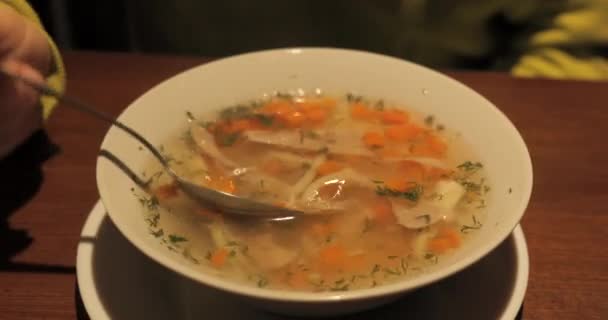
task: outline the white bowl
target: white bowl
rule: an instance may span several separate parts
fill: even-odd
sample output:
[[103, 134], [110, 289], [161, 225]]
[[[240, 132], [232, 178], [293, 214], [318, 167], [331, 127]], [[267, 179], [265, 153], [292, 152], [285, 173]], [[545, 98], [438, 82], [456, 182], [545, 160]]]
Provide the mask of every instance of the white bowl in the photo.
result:
[[[334, 49], [304, 48], [263, 51], [227, 58], [193, 68], [169, 79], [153, 88], [134, 102], [120, 115], [119, 120], [131, 126], [154, 143], [159, 144], [184, 126], [184, 115], [187, 110], [196, 113], [217, 111], [222, 107], [244, 101], [277, 90], [321, 88], [328, 92], [352, 92], [404, 103], [411, 109], [434, 115], [448, 127], [458, 130], [480, 157], [492, 186], [488, 201], [486, 222], [476, 235], [454, 254], [441, 260], [436, 267], [417, 277], [399, 282], [374, 288], [336, 293], [303, 293], [256, 288], [221, 279], [207, 274], [161, 245], [158, 240], [150, 236], [147, 224], [143, 221], [140, 204], [130, 191], [134, 184], [122, 171], [104, 157], [97, 162], [97, 180], [101, 198], [113, 222], [125, 237], [146, 255], [170, 269], [205, 285], [235, 294], [267, 310], [296, 315], [331, 315], [359, 311], [394, 299], [404, 293], [447, 277], [465, 268], [490, 252], [508, 236], [522, 218], [531, 194], [532, 184], [532, 165], [525, 143], [513, 124], [490, 102], [469, 88], [454, 80], [424, 67], [401, 60], [371, 53]], [[116, 128], [111, 128], [103, 141], [102, 148], [111, 151], [136, 172], [141, 172], [151, 157], [139, 150], [137, 142]]]

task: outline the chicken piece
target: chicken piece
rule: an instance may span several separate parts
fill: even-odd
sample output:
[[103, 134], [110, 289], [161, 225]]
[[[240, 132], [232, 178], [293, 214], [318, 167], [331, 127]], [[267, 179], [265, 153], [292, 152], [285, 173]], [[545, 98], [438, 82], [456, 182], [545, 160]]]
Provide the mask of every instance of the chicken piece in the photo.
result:
[[248, 254], [261, 269], [268, 270], [274, 270], [285, 266], [295, 259], [297, 255], [294, 251], [277, 244], [274, 240], [271, 234], [264, 234], [255, 236], [248, 241]]

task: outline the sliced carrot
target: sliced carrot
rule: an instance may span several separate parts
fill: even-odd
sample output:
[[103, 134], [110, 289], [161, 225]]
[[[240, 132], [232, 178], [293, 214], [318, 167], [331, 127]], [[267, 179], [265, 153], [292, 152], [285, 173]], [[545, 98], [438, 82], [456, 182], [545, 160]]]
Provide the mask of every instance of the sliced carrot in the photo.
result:
[[437, 236], [429, 241], [428, 247], [432, 252], [440, 254], [456, 248], [460, 246], [461, 242], [461, 237], [459, 233], [453, 228], [448, 227], [444, 227], [438, 231]]
[[341, 245], [337, 244], [331, 244], [322, 248], [319, 253], [319, 261], [322, 268], [331, 269], [339, 269], [344, 267], [347, 257], [345, 248]]
[[461, 235], [455, 228], [449, 227], [442, 227], [438, 232], [438, 236], [443, 238], [448, 239], [453, 247], [457, 247], [460, 246], [461, 240]]
[[320, 107], [316, 107], [318, 108], [312, 108], [302, 112], [305, 114], [307, 120], [314, 123], [320, 123], [327, 119], [328, 113], [329, 113], [327, 109]]
[[413, 187], [414, 183], [408, 180], [408, 179], [398, 175], [396, 175], [386, 179], [385, 184], [386, 187], [392, 190], [403, 192], [407, 191]]
[[423, 140], [416, 143], [412, 146], [411, 151], [412, 155], [423, 156], [438, 158], [443, 158], [447, 150], [447, 144], [438, 137], [434, 135], [428, 134]]
[[429, 241], [428, 245], [428, 249], [433, 252], [439, 254], [445, 253], [446, 252], [451, 249], [451, 246], [449, 240], [444, 238], [434, 238]]
[[382, 122], [386, 124], [404, 124], [408, 122], [409, 118], [408, 114], [403, 111], [399, 110], [392, 109], [390, 110], [381, 111], [380, 114]]
[[221, 176], [217, 176], [219, 177], [212, 178], [208, 183], [209, 186], [214, 189], [224, 192], [234, 194], [236, 191], [236, 186], [234, 180], [231, 179], [227, 177]]
[[259, 109], [259, 112], [263, 114], [274, 115], [278, 115], [278, 116], [290, 113], [294, 111], [293, 105], [289, 101], [282, 100], [275, 100], [271, 101]]
[[301, 127], [302, 125], [306, 120], [306, 116], [301, 112], [297, 111], [292, 111], [294, 112], [287, 113], [278, 117], [281, 119], [284, 124], [288, 127], [293, 128]]
[[427, 143], [428, 143], [431, 150], [439, 155], [444, 156], [447, 150], [447, 145], [442, 139], [435, 135], [429, 135], [427, 138]]
[[168, 184], [162, 185], [156, 188], [153, 192], [157, 199], [161, 201], [170, 199], [175, 197], [179, 194], [178, 192], [179, 190], [178, 186], [174, 183], [170, 183]]
[[405, 160], [400, 162], [399, 162], [397, 170], [397, 176], [398, 176], [410, 184], [414, 183], [419, 184], [423, 182], [425, 177], [426, 170], [424, 166], [418, 162]]
[[374, 119], [376, 115], [375, 111], [366, 106], [365, 104], [361, 103], [355, 103], [351, 105], [351, 116], [353, 119], [369, 121]]
[[381, 133], [372, 131], [368, 132], [367, 132], [363, 135], [362, 139], [365, 145], [370, 148], [379, 148], [384, 147], [386, 142], [384, 137]]
[[224, 266], [227, 260], [229, 253], [227, 249], [223, 248], [219, 248], [213, 252], [211, 256], [210, 261], [213, 267], [218, 268], [220, 268]]
[[261, 129], [262, 127], [258, 120], [254, 119], [236, 119], [238, 120], [234, 120], [229, 123], [227, 131], [230, 133], [241, 132], [249, 130]]
[[424, 129], [415, 125], [411, 124], [403, 124], [399, 125], [392, 125], [386, 128], [384, 132], [385, 136], [390, 140], [401, 142], [403, 142], [414, 139], [420, 134], [424, 132]]
[[374, 219], [379, 223], [384, 224], [388, 224], [395, 223], [396, 221], [392, 208], [390, 201], [383, 197], [378, 197], [372, 205], [372, 210], [374, 214]]
[[317, 175], [322, 176], [330, 174], [340, 170], [344, 167], [343, 166], [342, 164], [336, 161], [332, 160], [328, 160], [323, 163], [317, 168]]

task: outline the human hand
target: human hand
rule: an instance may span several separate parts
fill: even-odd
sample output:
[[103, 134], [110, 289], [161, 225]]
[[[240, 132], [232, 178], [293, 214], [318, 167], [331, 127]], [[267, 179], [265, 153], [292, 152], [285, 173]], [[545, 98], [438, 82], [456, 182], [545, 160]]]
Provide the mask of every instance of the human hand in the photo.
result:
[[[37, 25], [21, 15], [8, 6], [0, 5], [0, 67], [34, 80], [43, 81], [45, 76], [49, 74], [51, 67], [51, 50], [44, 31]], [[40, 127], [42, 122], [42, 110], [39, 104], [39, 94], [25, 84], [0, 75], [0, 158], [4, 157]]]

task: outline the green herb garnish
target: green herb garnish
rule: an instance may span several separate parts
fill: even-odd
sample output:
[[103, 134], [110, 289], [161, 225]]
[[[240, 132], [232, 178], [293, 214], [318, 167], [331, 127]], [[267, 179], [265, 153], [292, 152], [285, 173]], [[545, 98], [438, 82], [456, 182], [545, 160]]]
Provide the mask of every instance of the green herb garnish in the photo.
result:
[[170, 234], [169, 237], [169, 241], [174, 244], [179, 244], [177, 243], [188, 241], [188, 239], [184, 237], [178, 235], [172, 234]]
[[238, 140], [240, 136], [240, 132], [236, 132], [234, 133], [222, 134], [218, 135], [216, 139], [219, 145], [224, 147], [228, 146], [232, 146]]
[[422, 185], [414, 184], [410, 190], [406, 191], [399, 191], [391, 189], [385, 186], [376, 186], [376, 194], [380, 196], [387, 196], [403, 198], [414, 202], [418, 201], [423, 192]]
[[469, 172], [473, 171], [477, 171], [482, 168], [483, 168], [483, 166], [480, 162], [476, 162], [474, 163], [470, 161], [467, 161], [457, 166], [458, 169]]
[[482, 227], [482, 223], [478, 221], [475, 215], [472, 215], [472, 225], [462, 225], [460, 230], [462, 234], [463, 233], [466, 234], [472, 231], [480, 229]]

